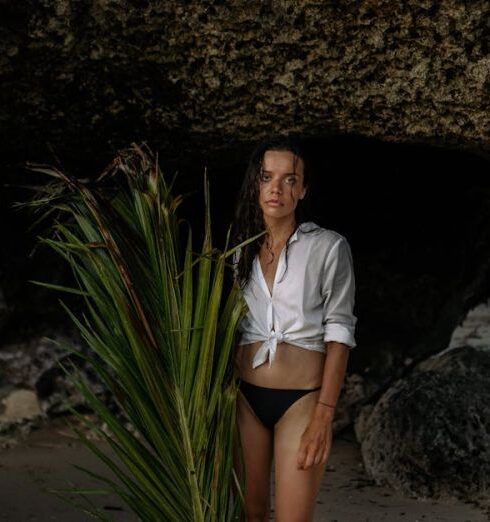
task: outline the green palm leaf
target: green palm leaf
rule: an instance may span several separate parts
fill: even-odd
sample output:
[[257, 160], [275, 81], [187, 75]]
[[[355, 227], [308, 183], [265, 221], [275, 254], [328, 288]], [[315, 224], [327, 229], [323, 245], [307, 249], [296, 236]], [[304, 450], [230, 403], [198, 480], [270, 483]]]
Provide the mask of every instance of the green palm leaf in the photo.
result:
[[[56, 210], [68, 219], [58, 220], [53, 228], [54, 238], [40, 238], [43, 242], [60, 254], [72, 267], [78, 288], [34, 282], [53, 289], [78, 294], [85, 300], [85, 313], [79, 319], [62, 303], [94, 354], [88, 358], [94, 369], [117, 400], [122, 412], [135, 429], [131, 431], [91, 390], [80, 374], [64, 367], [88, 403], [109, 428], [111, 436], [102, 434], [118, 459], [110, 458], [79, 432], [81, 439], [118, 478], [119, 482], [86, 470], [93, 477], [103, 482], [104, 488], [91, 490], [91, 494], [113, 491], [144, 521], [236, 521], [242, 507], [242, 487], [233, 469], [233, 452], [237, 443], [235, 402], [237, 390], [233, 374], [232, 358], [236, 328], [246, 309], [238, 287], [225, 288], [226, 259], [236, 248], [217, 251], [212, 244], [208, 180], [205, 174], [205, 213], [203, 241], [200, 254], [193, 254], [193, 233], [188, 227], [183, 253], [179, 237], [181, 224], [176, 214], [183, 197], [171, 194], [172, 182], [168, 184], [151, 150], [134, 145], [119, 155], [99, 177], [94, 188], [45, 165], [31, 165], [31, 169], [55, 178], [28, 205], [38, 210], [52, 204], [45, 216]], [[109, 519], [92, 505], [87, 512], [101, 520]], [[83, 416], [73, 411], [90, 429], [98, 429]], [[84, 496], [88, 490], [69, 489]]]

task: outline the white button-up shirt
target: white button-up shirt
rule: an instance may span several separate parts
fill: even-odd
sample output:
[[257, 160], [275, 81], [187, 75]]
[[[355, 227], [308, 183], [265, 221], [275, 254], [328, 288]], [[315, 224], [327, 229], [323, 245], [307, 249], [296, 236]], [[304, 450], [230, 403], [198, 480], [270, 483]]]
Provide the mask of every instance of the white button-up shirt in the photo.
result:
[[[258, 256], [254, 260], [249, 280], [242, 293], [248, 306], [248, 312], [238, 326], [240, 345], [263, 341], [253, 360], [253, 369], [262, 364], [268, 359], [271, 367], [279, 343], [284, 342], [306, 349], [325, 352], [325, 341], [335, 341], [346, 344], [350, 349], [356, 346], [354, 336], [357, 319], [353, 314], [355, 287], [351, 250], [345, 237], [335, 231], [322, 228], [312, 222], [301, 223], [289, 240], [286, 271], [285, 247], [280, 254], [271, 294], [263, 274]], [[240, 251], [236, 252], [234, 263], [238, 262]]]

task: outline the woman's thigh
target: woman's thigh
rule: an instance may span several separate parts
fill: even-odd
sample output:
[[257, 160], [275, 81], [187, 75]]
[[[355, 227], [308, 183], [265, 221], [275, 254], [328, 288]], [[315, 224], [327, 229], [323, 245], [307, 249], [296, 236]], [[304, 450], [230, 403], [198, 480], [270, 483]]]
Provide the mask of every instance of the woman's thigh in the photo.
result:
[[314, 465], [305, 470], [297, 468], [298, 453], [300, 445], [301, 437], [309, 422], [313, 413], [320, 390], [305, 394], [287, 410], [276, 425], [274, 440], [275, 483], [275, 504], [276, 522], [307, 522], [312, 520], [317, 496], [325, 469], [325, 464]]
[[[273, 433], [264, 426], [255, 415], [247, 401], [239, 391], [237, 397], [237, 420], [242, 450], [245, 475], [245, 509], [248, 520], [267, 520], [270, 508], [270, 477], [273, 454]], [[241, 478], [241, 470], [237, 470]]]

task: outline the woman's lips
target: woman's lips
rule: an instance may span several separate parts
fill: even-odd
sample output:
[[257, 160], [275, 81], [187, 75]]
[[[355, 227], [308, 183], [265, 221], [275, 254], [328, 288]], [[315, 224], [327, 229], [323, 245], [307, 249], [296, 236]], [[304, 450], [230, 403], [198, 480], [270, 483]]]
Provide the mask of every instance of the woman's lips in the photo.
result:
[[268, 206], [277, 207], [281, 206], [282, 204], [277, 200], [267, 200], [266, 203]]

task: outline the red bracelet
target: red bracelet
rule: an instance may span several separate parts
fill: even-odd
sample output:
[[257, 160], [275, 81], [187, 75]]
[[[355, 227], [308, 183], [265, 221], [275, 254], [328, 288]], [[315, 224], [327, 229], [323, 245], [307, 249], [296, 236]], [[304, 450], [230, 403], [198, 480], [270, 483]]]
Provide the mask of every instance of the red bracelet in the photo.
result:
[[336, 406], [328, 404], [319, 400], [318, 399], [318, 403], [322, 404], [331, 408], [335, 409]]

